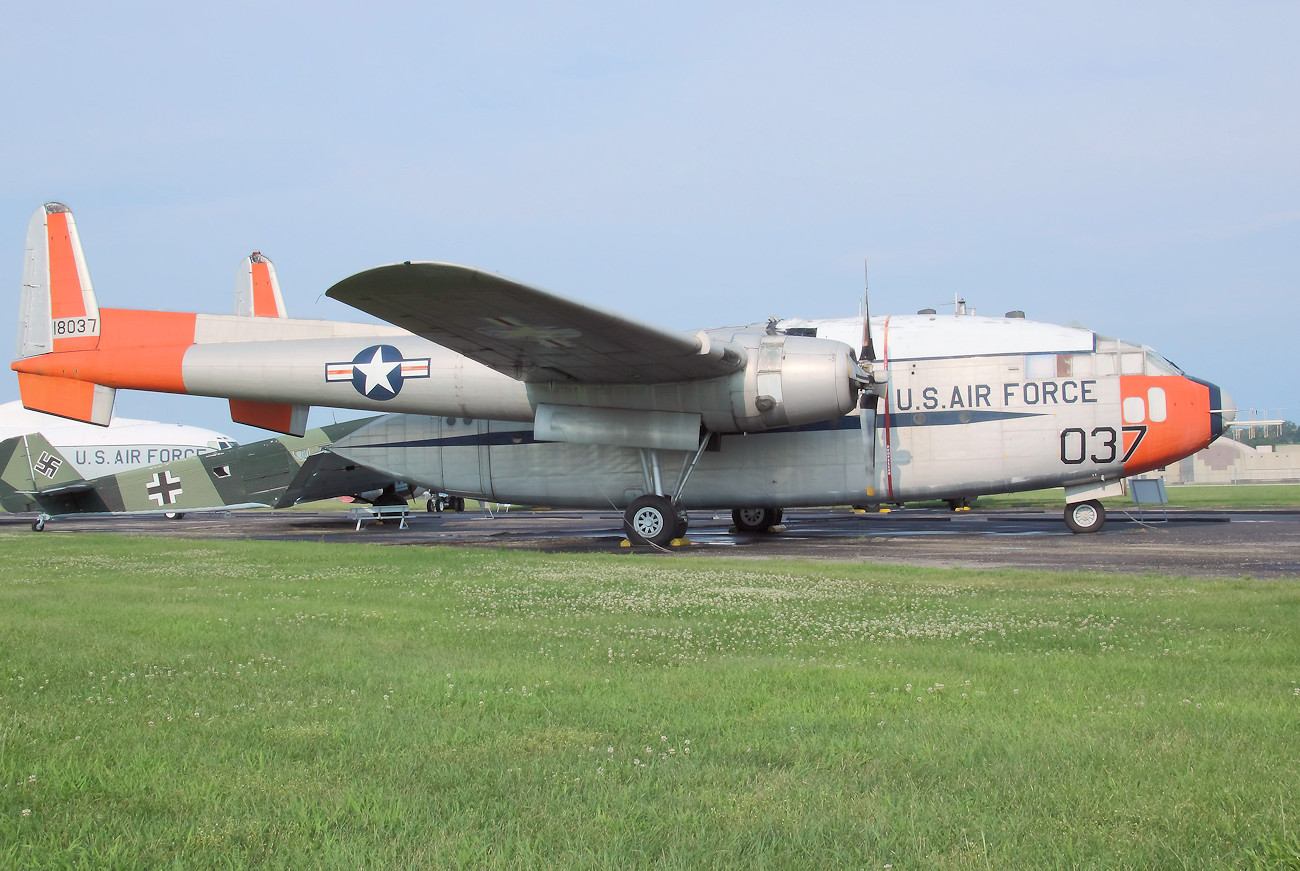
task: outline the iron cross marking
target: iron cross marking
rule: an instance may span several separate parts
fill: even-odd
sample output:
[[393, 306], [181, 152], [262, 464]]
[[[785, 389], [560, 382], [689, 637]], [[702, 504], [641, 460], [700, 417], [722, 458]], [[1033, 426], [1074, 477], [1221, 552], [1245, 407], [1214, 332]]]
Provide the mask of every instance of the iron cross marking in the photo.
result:
[[155, 473], [146, 487], [148, 498], [155, 500], [160, 507], [175, 503], [177, 496], [183, 493], [179, 476], [173, 477], [169, 471], [164, 470], [163, 472]]

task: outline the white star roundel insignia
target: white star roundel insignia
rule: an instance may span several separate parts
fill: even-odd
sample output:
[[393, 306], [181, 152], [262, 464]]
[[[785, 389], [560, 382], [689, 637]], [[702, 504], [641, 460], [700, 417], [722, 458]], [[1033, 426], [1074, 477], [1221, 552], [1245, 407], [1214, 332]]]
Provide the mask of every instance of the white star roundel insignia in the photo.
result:
[[326, 382], [350, 381], [359, 394], [369, 399], [380, 401], [390, 400], [399, 393], [405, 380], [411, 378], [429, 378], [429, 358], [405, 359], [399, 349], [390, 345], [375, 345], [362, 350], [350, 362], [330, 363], [326, 365]]

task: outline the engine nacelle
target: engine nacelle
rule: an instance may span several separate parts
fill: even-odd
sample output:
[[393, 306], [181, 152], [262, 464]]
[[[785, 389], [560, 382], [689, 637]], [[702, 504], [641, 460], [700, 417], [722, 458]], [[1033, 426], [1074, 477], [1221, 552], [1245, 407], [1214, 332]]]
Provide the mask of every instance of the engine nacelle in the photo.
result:
[[858, 390], [851, 376], [853, 368], [853, 351], [841, 341], [816, 337], [746, 332], [723, 335], [713, 332], [711, 338], [744, 347], [748, 357], [745, 369], [729, 376], [731, 427], [710, 426], [714, 429], [755, 432], [816, 422], [842, 416], [855, 408]]
[[751, 327], [698, 333], [703, 353], [723, 353], [744, 364], [730, 375], [697, 380], [643, 384], [527, 384], [535, 410], [538, 438], [549, 441], [687, 450], [698, 444], [701, 430], [720, 434], [758, 432], [839, 418], [855, 408], [861, 375], [849, 346], [834, 339], [773, 333]]

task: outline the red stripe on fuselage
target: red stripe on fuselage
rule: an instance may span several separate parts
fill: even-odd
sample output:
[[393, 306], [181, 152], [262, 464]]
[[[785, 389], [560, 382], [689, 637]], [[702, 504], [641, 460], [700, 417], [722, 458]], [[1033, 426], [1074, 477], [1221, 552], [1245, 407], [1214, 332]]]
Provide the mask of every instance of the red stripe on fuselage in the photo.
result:
[[[886, 477], [888, 501], [894, 502], [894, 487], [892, 475], [892, 438], [890, 428], [890, 391], [886, 389], [884, 400], [885, 454], [886, 470]], [[888, 364], [889, 352], [888, 347], [890, 317], [886, 317], [883, 328], [882, 347], [882, 364], [886, 377], [886, 384], [888, 384]]]

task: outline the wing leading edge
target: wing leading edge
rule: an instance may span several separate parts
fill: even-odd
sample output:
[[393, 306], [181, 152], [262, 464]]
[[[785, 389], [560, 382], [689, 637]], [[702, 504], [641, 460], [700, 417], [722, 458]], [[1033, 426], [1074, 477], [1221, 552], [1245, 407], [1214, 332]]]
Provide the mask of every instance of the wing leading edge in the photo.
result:
[[409, 262], [366, 270], [334, 284], [325, 294], [524, 382], [637, 383], [643, 384], [704, 379], [731, 374], [746, 365], [744, 349], [710, 340], [707, 335], [675, 332], [639, 322], [477, 269], [447, 263]]

